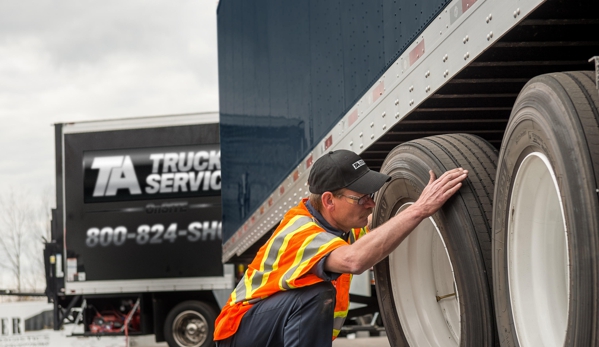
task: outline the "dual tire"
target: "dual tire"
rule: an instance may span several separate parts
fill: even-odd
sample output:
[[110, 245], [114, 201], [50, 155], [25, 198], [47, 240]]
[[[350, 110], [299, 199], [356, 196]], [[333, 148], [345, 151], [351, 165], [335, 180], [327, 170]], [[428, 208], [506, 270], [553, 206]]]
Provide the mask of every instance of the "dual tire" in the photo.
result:
[[390, 341], [399, 346], [598, 346], [599, 314], [599, 94], [594, 86], [592, 73], [574, 72], [545, 75], [532, 79], [520, 93], [507, 126], [499, 155], [482, 139], [465, 134], [442, 135], [401, 144], [389, 154], [381, 170], [394, 178], [377, 193], [373, 225], [380, 225], [415, 201], [428, 181], [428, 169], [438, 174], [456, 167], [469, 169], [469, 176], [459, 191], [434, 215], [422, 223], [390, 256], [375, 267], [378, 295], [383, 318]]
[[491, 285], [491, 226], [493, 183], [497, 158], [497, 151], [483, 139], [470, 135], [459, 134], [430, 137], [403, 144], [395, 148], [386, 159], [380, 171], [393, 177], [377, 194], [373, 222], [375, 228], [410, 206], [416, 201], [429, 180], [429, 169], [439, 176], [444, 172], [459, 166], [469, 170], [469, 177], [460, 190], [436, 214], [422, 222], [400, 245], [397, 249], [375, 267], [377, 293], [387, 334], [395, 346], [492, 346], [495, 340]]
[[494, 244], [493, 263], [495, 298], [498, 328], [503, 346], [598, 346], [599, 240], [599, 94], [593, 83], [594, 76], [589, 72], [567, 72], [540, 76], [530, 81], [523, 89], [516, 102], [505, 133], [498, 165], [493, 218]]

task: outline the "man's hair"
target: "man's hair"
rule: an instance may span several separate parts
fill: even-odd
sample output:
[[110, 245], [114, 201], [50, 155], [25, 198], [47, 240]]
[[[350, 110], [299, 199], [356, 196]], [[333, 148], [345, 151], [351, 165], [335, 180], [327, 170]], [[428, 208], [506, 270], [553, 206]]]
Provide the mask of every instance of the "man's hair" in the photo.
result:
[[[322, 194], [317, 194], [311, 193], [309, 196], [309, 200], [312, 207], [322, 214], [323, 207], [322, 202]], [[331, 192], [334, 195], [332, 196], [339, 197], [342, 195], [345, 190], [345, 188], [342, 188]]]

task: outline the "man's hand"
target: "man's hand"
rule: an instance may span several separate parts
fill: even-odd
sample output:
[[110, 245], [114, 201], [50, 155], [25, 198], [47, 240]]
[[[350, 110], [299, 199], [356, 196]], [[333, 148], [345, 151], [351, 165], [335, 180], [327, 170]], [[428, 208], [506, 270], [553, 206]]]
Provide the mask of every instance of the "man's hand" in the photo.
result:
[[444, 173], [439, 179], [435, 179], [434, 173], [430, 170], [430, 179], [417, 201], [411, 206], [359, 239], [352, 245], [340, 247], [331, 252], [325, 261], [325, 270], [338, 273], [350, 273], [359, 274], [371, 267], [388, 255], [397, 247], [422, 220], [431, 216], [461, 187], [463, 180], [467, 178], [468, 171], [461, 168], [457, 168]]
[[424, 189], [417, 201], [414, 203], [413, 208], [417, 209], [422, 215], [423, 218], [427, 218], [436, 212], [453, 194], [459, 190], [462, 185], [462, 181], [467, 178], [468, 171], [461, 168], [457, 168], [446, 172], [436, 180], [435, 175], [432, 170], [429, 171], [430, 177], [429, 183]]

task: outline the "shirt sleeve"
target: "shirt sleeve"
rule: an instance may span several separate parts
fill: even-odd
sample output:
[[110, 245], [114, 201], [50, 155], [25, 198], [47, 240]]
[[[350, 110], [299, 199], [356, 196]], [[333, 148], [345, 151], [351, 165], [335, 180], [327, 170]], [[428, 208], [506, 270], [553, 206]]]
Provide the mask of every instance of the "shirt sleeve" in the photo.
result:
[[319, 260], [317, 264], [313, 267], [312, 272], [317, 276], [325, 281], [332, 281], [338, 279], [341, 274], [339, 273], [327, 271], [324, 268], [325, 262], [327, 258], [330, 254], [327, 254]]

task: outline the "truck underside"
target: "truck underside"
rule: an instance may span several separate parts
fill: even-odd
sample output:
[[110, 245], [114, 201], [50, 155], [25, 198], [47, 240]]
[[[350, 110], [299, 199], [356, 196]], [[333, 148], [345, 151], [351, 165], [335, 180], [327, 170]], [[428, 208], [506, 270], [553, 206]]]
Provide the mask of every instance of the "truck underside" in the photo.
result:
[[599, 19], [597, 19], [597, 5], [591, 2], [549, 1], [543, 4], [475, 59], [440, 89], [429, 97], [404, 119], [393, 127], [373, 145], [367, 148], [361, 155], [372, 169], [378, 170], [388, 153], [396, 146], [402, 143], [427, 136], [452, 133], [466, 133], [480, 136], [499, 149], [512, 108], [520, 91], [529, 80], [536, 76], [554, 72], [588, 70], [593, 70], [594, 66], [588, 60], [599, 53]]

